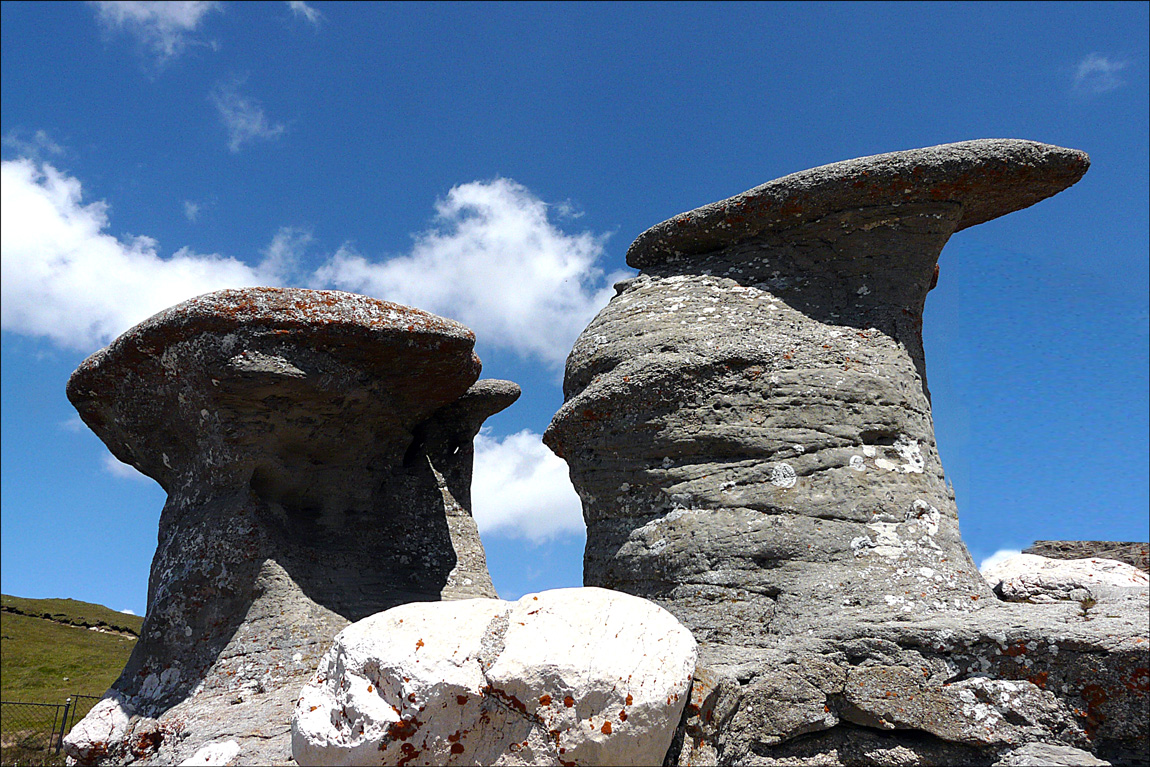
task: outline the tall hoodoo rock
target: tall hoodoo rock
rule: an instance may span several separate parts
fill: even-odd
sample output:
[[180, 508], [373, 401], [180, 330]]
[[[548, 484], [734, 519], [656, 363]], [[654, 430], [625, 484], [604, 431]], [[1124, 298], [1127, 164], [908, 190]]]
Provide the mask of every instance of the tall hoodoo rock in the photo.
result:
[[[1123, 611], [1116, 624], [1082, 623], [1069, 607], [998, 604], [960, 540], [954, 496], [945, 482], [934, 438], [921, 335], [924, 300], [938, 278], [937, 256], [952, 233], [1033, 204], [1076, 183], [1090, 163], [1083, 152], [1019, 140], [979, 140], [857, 159], [797, 173], [660, 223], [638, 237], [626, 256], [639, 275], [616, 285], [617, 295], [580, 336], [567, 362], [563, 403], [543, 440], [568, 463], [588, 522], [584, 583], [653, 598], [689, 626], [700, 643], [700, 661], [682, 763], [959, 763], [1009, 757], [1010, 749], [1032, 741], [1134, 754], [1147, 728], [1134, 722], [1146, 707], [1144, 627]], [[919, 731], [910, 740], [887, 734], [902, 729]], [[1131, 641], [1107, 646], [1107, 631]], [[990, 713], [985, 700], [1014, 713]], [[1048, 664], [1031, 682], [1033, 664]], [[1078, 654], [1057, 653], [1069, 643]]]
[[[803, 627], [823, 616], [898, 599], [903, 610], [968, 610], [991, 596], [959, 537], [955, 505], [935, 448], [922, 346], [921, 317], [940, 251], [953, 232], [1037, 202], [1075, 182], [1089, 166], [1084, 153], [1022, 141], [976, 141], [857, 159], [798, 173], [666, 221], [641, 234], [628, 251], [628, 264], [641, 269], [580, 336], [567, 362], [564, 404], [544, 438], [568, 462], [587, 516], [586, 582], [673, 602], [703, 639], [736, 631], [739, 641], [753, 643], [757, 632]], [[746, 622], [732, 630], [731, 610], [749, 610]]]
[[[104, 708], [121, 708], [136, 723], [113, 742], [85, 742], [83, 727], [69, 742], [69, 754], [82, 760], [150, 757], [163, 762], [182, 761], [208, 742], [236, 740], [241, 762], [282, 761], [290, 756], [288, 729], [294, 698], [334, 636], [347, 623], [406, 602], [495, 596], [470, 506], [472, 439], [486, 418], [513, 403], [520, 391], [509, 381], [480, 381], [473, 333], [458, 323], [404, 306], [336, 291], [257, 288], [216, 292], [179, 304], [138, 325], [83, 363], [68, 382], [68, 398], [116, 457], [156, 480], [168, 493], [149, 581], [148, 608], [141, 639]], [[156, 734], [140, 738], [140, 727]]]

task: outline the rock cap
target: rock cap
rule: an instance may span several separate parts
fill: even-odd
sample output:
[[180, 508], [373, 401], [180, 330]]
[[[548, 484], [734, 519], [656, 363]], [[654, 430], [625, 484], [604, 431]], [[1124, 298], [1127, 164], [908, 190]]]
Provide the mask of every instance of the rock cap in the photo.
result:
[[654, 226], [639, 235], [628, 250], [627, 264], [638, 269], [676, 258], [712, 252], [769, 231], [782, 231], [844, 210], [902, 203], [955, 202], [962, 204], [962, 214], [955, 231], [973, 226], [1034, 204], [1076, 183], [1089, 167], [1089, 156], [1081, 151], [1021, 139], [981, 139], [870, 156], [825, 165], [779, 178], [737, 195], [673, 217]]
[[[147, 456], [179, 452], [178, 439], [167, 426], [189, 397], [256, 399], [272, 391], [277, 398], [296, 398], [303, 409], [342, 407], [343, 397], [358, 389], [358, 381], [374, 381], [367, 404], [358, 410], [363, 418], [374, 411], [394, 414], [387, 420], [413, 424], [460, 398], [479, 377], [481, 364], [473, 349], [475, 338], [471, 330], [458, 322], [406, 306], [341, 291], [258, 287], [217, 291], [182, 302], [138, 324], [81, 363], [68, 382], [67, 395], [83, 419], [120, 459], [157, 478], [167, 473], [165, 467], [152, 465]], [[261, 390], [261, 381], [275, 384]]]

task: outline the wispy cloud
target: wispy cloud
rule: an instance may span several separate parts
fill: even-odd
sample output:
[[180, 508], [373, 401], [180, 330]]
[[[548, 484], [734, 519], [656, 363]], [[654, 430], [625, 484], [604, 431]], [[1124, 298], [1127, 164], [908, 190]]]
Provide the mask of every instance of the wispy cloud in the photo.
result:
[[436, 206], [436, 227], [418, 235], [409, 254], [373, 262], [345, 245], [316, 273], [320, 282], [418, 307], [457, 319], [475, 330], [480, 340], [540, 360], [555, 368], [561, 367], [576, 337], [613, 294], [611, 284], [623, 274], [606, 275], [600, 267], [606, 236], [589, 233], [567, 234], [549, 219], [549, 206], [523, 186], [509, 179], [473, 182], [454, 187]]
[[2, 145], [6, 148], [12, 149], [21, 156], [42, 159], [52, 155], [60, 155], [64, 153], [64, 148], [53, 140], [46, 131], [39, 129], [25, 139], [26, 133], [18, 129], [13, 129], [3, 136]]
[[57, 423], [60, 428], [73, 433], [82, 433], [87, 431], [87, 427], [78, 415]]
[[563, 535], [581, 533], [584, 529], [581, 502], [570, 481], [567, 464], [543, 445], [540, 434], [525, 430], [499, 440], [482, 431], [476, 438], [472, 493], [473, 514], [481, 533], [495, 533], [539, 543]]
[[282, 284], [282, 259], [256, 267], [217, 254], [198, 254], [185, 247], [166, 259], [159, 255], [157, 241], [145, 236], [118, 238], [104, 231], [109, 227], [108, 205], [101, 201], [85, 202], [80, 181], [50, 165], [25, 158], [3, 162], [0, 180], [0, 319], [4, 330], [52, 339], [59, 347], [88, 351], [103, 345], [138, 322], [167, 307], [191, 297], [222, 288]]
[[190, 44], [197, 41], [193, 34], [199, 27], [205, 16], [212, 11], [222, 9], [219, 2], [142, 2], [122, 1], [118, 2], [96, 2], [92, 3], [102, 24], [111, 29], [124, 31], [136, 38], [140, 44], [161, 62], [178, 55]]
[[1127, 66], [1128, 62], [1094, 53], [1090, 53], [1076, 64], [1074, 72], [1074, 87], [1076, 91], [1095, 94], [1105, 93], [1122, 87], [1126, 82], [1118, 76]]
[[294, 16], [298, 17], [302, 17], [315, 26], [319, 26], [323, 18], [322, 14], [316, 9], [301, 0], [289, 0], [288, 4]]
[[313, 240], [312, 233], [306, 229], [295, 227], [281, 227], [274, 236], [270, 244], [263, 252], [264, 257], [261, 263], [262, 271], [282, 281], [298, 271], [306, 250]]
[[276, 138], [283, 134], [286, 128], [283, 124], [269, 120], [261, 104], [252, 98], [239, 92], [243, 80], [234, 80], [216, 87], [210, 96], [228, 132], [229, 138], [229, 149], [234, 153], [239, 152], [244, 145], [256, 140], [268, 140]]
[[185, 200], [183, 204], [184, 214], [188, 221], [194, 223], [197, 221], [200, 209], [200, 205], [196, 202]]
[[105, 453], [102, 457], [101, 463], [103, 470], [117, 478], [135, 481], [152, 481], [151, 479], [129, 464], [123, 463], [116, 458], [110, 453]]

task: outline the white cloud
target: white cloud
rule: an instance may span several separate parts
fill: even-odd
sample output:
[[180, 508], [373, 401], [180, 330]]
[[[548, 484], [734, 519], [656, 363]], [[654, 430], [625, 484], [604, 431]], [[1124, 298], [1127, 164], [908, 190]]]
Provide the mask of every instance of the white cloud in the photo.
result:
[[60, 428], [73, 433], [84, 433], [88, 427], [84, 423], [80, 417], [77, 415], [58, 423]]
[[193, 296], [224, 288], [280, 284], [284, 276], [272, 264], [253, 267], [232, 258], [194, 253], [185, 247], [167, 259], [158, 256], [156, 240], [146, 237], [120, 239], [106, 232], [109, 222], [106, 202], [83, 202], [80, 181], [48, 165], [22, 159], [3, 162], [0, 195], [0, 320], [4, 330], [45, 337], [62, 347], [88, 351], [106, 343], [135, 324], [161, 310]]
[[319, 280], [342, 289], [366, 293], [454, 318], [471, 327], [482, 341], [539, 359], [556, 368], [562, 365], [578, 334], [613, 294], [611, 284], [623, 274], [605, 275], [599, 266], [606, 237], [585, 232], [573, 235], [560, 231], [549, 219], [548, 206], [520, 184], [506, 178], [485, 182], [473, 182], [454, 187], [436, 206], [436, 227], [418, 235], [410, 253], [384, 261], [370, 261], [345, 245], [315, 274]]
[[133, 35], [162, 61], [179, 54], [194, 39], [190, 36], [199, 26], [203, 18], [210, 12], [222, 8], [219, 2], [125, 2], [93, 2], [100, 21], [110, 28], [122, 29]]
[[288, 4], [294, 16], [302, 16], [309, 22], [314, 25], [318, 26], [323, 18], [322, 14], [316, 9], [301, 0], [289, 0]]
[[262, 106], [255, 100], [238, 92], [243, 81], [233, 81], [218, 86], [210, 95], [210, 99], [217, 109], [229, 135], [229, 148], [233, 153], [239, 152], [243, 145], [258, 139], [270, 140], [279, 137], [286, 129], [283, 124], [269, 120]]
[[525, 430], [499, 440], [490, 436], [486, 429], [476, 436], [472, 492], [473, 515], [481, 533], [493, 533], [526, 539], [537, 543], [566, 534], [580, 533], [584, 530], [581, 503], [570, 481], [567, 464], [543, 445], [540, 434]]
[[41, 159], [47, 155], [61, 155], [64, 151], [63, 147], [51, 139], [47, 132], [41, 129], [28, 138], [23, 138], [23, 132], [19, 130], [12, 130], [3, 136], [2, 142], [3, 146], [13, 149], [21, 156]]
[[183, 204], [185, 217], [191, 222], [196, 222], [200, 209], [199, 204], [192, 201], [185, 200]]
[[[437, 205], [438, 227], [418, 235], [411, 252], [386, 262], [371, 262], [343, 247], [312, 276], [318, 286], [356, 290], [453, 317], [472, 327], [483, 341], [560, 368], [574, 340], [612, 293], [610, 278], [600, 269], [604, 237], [588, 233], [566, 234], [550, 222], [548, 206], [514, 181], [500, 179], [457, 186]], [[105, 344], [134, 324], [187, 298], [222, 288], [281, 284], [300, 271], [301, 258], [314, 239], [307, 229], [284, 227], [275, 234], [258, 267], [217, 254], [198, 254], [185, 247], [167, 258], [159, 256], [157, 242], [149, 237], [117, 237], [108, 233], [108, 205], [84, 200], [80, 181], [51, 165], [25, 158], [3, 162], [2, 239], [2, 322], [4, 330], [49, 338], [61, 347], [87, 351]], [[184, 213], [193, 219], [199, 204], [187, 201]]]
[[1019, 549], [999, 549], [987, 558], [983, 559], [979, 566], [980, 572], [984, 572], [990, 567], [998, 564], [1022, 553]]
[[102, 468], [107, 472], [117, 478], [136, 481], [152, 481], [150, 478], [140, 472], [134, 467], [128, 464], [121, 462], [110, 453], [104, 453], [101, 460]]
[[1074, 85], [1076, 90], [1093, 93], [1102, 93], [1114, 90], [1124, 85], [1125, 81], [1117, 75], [1127, 67], [1127, 62], [1114, 59], [1094, 53], [1090, 53], [1075, 66]]
[[133, 610], [129, 609], [124, 609], [119, 611], [121, 613], [135, 616], [136, 614]]
[[263, 252], [264, 259], [261, 263], [261, 270], [279, 275], [285, 275], [295, 273], [300, 265], [303, 255], [313, 239], [311, 232], [305, 229], [293, 227], [281, 227], [274, 236], [272, 241]]

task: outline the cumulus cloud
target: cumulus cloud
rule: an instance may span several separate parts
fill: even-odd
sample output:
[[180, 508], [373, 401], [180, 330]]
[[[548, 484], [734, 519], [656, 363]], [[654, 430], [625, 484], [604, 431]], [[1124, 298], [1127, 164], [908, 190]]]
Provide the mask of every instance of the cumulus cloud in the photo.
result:
[[302, 17], [312, 24], [318, 26], [323, 18], [321, 13], [316, 9], [301, 0], [289, 0], [288, 4], [294, 16], [298, 17]]
[[1019, 549], [1000, 549], [980, 562], [979, 567], [980, 572], [985, 572], [988, 568], [998, 564], [1022, 553]]
[[284, 124], [269, 120], [260, 102], [239, 92], [243, 80], [236, 80], [216, 86], [209, 98], [217, 110], [229, 136], [229, 149], [236, 154], [244, 145], [256, 140], [269, 140], [279, 137], [286, 129]]
[[476, 438], [472, 493], [473, 513], [481, 534], [495, 533], [525, 539], [537, 543], [567, 534], [580, 533], [584, 530], [581, 503], [570, 481], [567, 464], [543, 445], [540, 434], [525, 430], [498, 440], [484, 430]]
[[1098, 94], [1114, 90], [1124, 85], [1125, 81], [1119, 77], [1119, 73], [1127, 67], [1127, 62], [1115, 59], [1095, 53], [1090, 53], [1076, 64], [1074, 76], [1074, 86], [1077, 91]]
[[120, 2], [93, 2], [98, 18], [108, 28], [122, 30], [132, 35], [162, 61], [177, 55], [194, 39], [193, 34], [208, 13], [222, 8], [219, 2], [159, 2], [124, 1]]
[[136, 323], [161, 310], [193, 296], [223, 288], [280, 284], [284, 275], [276, 270], [281, 262], [252, 267], [233, 258], [195, 253], [185, 247], [166, 259], [158, 254], [156, 241], [146, 236], [121, 239], [105, 232], [109, 224], [108, 207], [104, 202], [84, 202], [80, 181], [53, 167], [25, 158], [3, 162], [0, 195], [0, 317], [4, 330], [48, 338], [60, 346], [87, 352], [104, 344]]
[[133, 610], [129, 609], [124, 609], [119, 611], [121, 613], [131, 615], [136, 615], [136, 614]]
[[482, 341], [534, 357], [554, 367], [561, 366], [576, 337], [613, 294], [612, 283], [623, 276], [622, 272], [606, 276], [599, 266], [606, 237], [589, 233], [568, 234], [556, 227], [549, 217], [549, 206], [524, 187], [508, 178], [458, 185], [436, 204], [435, 227], [418, 235], [410, 253], [382, 261], [371, 261], [345, 245], [315, 274], [319, 280], [338, 287], [418, 307], [459, 320], [473, 329]]

